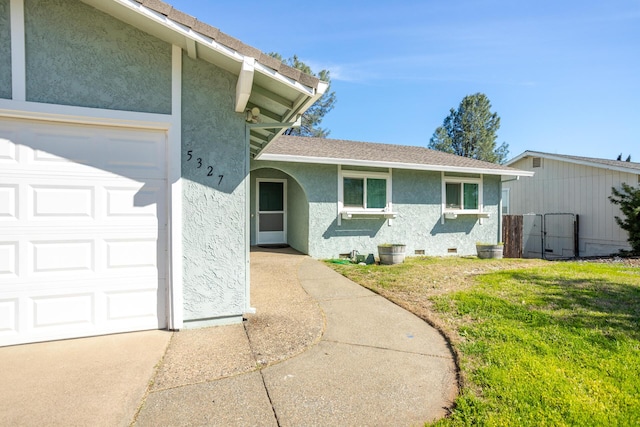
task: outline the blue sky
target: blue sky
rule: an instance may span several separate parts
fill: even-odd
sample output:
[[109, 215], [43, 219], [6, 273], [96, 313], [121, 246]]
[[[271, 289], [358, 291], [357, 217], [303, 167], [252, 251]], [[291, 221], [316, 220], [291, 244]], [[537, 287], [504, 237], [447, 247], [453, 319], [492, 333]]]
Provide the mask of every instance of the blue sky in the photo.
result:
[[508, 142], [510, 149], [510, 158], [528, 150], [614, 159], [621, 153], [640, 163], [640, 0], [529, 1], [519, 2], [500, 0], [450, 1], [325, 1], [321, 2], [259, 1], [222, 2], [206, 0], [166, 0], [175, 7], [265, 52], [278, 52], [285, 57], [296, 55], [315, 70], [329, 69], [338, 101], [321, 125], [331, 130], [330, 138], [426, 146], [434, 130], [465, 95], [481, 92], [488, 96], [501, 119], [497, 143]]

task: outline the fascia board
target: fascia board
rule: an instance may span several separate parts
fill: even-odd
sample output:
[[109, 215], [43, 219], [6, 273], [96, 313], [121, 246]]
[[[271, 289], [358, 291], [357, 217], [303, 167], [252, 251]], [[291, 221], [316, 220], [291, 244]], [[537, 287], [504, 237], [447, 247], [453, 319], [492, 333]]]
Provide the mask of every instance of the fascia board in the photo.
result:
[[255, 160], [262, 161], [278, 161], [296, 163], [327, 164], [356, 166], [377, 167], [401, 169], [451, 172], [470, 173], [475, 173], [487, 175], [516, 176], [533, 176], [534, 172], [519, 170], [500, 170], [480, 168], [471, 168], [467, 167], [418, 164], [394, 162], [351, 159], [332, 158], [324, 157], [312, 157], [276, 154], [261, 154], [257, 155]]
[[551, 160], [559, 161], [602, 169], [626, 173], [636, 174], [640, 174], [640, 170], [638, 169], [621, 167], [621, 166], [608, 165], [600, 163], [577, 159], [545, 153], [530, 151], [525, 151], [525, 152], [506, 163], [507, 167], [527, 157], [539, 157]]

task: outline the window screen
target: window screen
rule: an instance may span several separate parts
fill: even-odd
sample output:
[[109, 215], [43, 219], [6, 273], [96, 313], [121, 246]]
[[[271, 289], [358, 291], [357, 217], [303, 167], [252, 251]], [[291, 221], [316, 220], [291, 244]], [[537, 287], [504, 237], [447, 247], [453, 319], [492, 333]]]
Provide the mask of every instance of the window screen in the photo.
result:
[[284, 184], [281, 182], [259, 182], [259, 211], [284, 211], [283, 188]]
[[364, 207], [364, 178], [347, 178], [345, 177], [343, 181], [344, 205], [348, 207]]
[[374, 209], [382, 209], [386, 207], [386, 179], [379, 179], [367, 178], [367, 208]]
[[446, 183], [446, 207], [454, 209], [461, 209], [461, 185], [458, 183]]
[[478, 209], [478, 184], [470, 183], [464, 183], [464, 209], [468, 209], [473, 210]]

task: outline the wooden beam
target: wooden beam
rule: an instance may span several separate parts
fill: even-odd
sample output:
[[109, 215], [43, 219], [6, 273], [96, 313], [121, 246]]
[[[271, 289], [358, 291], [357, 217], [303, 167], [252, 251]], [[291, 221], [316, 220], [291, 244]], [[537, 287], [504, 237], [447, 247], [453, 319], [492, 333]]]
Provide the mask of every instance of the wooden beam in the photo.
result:
[[250, 57], [244, 57], [239, 76], [237, 81], [236, 90], [235, 112], [239, 113], [243, 113], [247, 107], [247, 104], [252, 91], [255, 66], [255, 59]]
[[293, 109], [293, 102], [281, 96], [262, 87], [256, 86], [253, 90], [254, 96], [265, 98], [278, 104], [288, 109], [289, 110]]
[[185, 40], [186, 40], [186, 44], [188, 56], [192, 59], [197, 59], [197, 49], [196, 42], [193, 38], [186, 37]]

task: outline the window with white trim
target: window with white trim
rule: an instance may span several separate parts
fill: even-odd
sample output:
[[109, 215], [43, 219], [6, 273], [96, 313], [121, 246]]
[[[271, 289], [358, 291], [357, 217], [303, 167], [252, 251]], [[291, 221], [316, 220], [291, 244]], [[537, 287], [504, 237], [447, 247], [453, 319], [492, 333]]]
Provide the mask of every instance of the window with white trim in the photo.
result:
[[443, 174], [443, 203], [445, 212], [466, 213], [478, 213], [482, 212], [482, 178], [449, 176]]
[[389, 212], [391, 209], [391, 174], [390, 169], [384, 172], [376, 171], [370, 171], [350, 170], [340, 168], [340, 174], [339, 203], [341, 211], [374, 213], [377, 212]]
[[386, 192], [387, 182], [386, 178], [354, 177], [344, 176], [343, 181], [344, 207], [349, 208], [374, 209], [385, 209], [387, 202], [387, 196]]

